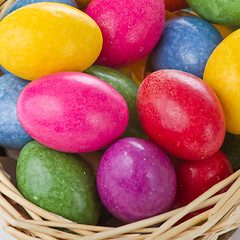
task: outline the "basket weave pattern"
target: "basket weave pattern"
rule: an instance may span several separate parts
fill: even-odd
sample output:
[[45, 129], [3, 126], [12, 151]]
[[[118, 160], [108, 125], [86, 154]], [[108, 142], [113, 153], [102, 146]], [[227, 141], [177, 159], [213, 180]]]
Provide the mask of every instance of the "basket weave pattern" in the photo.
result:
[[[28, 201], [24, 198], [10, 181], [9, 175], [0, 167], [0, 220], [4, 230], [14, 237], [21, 240], [57, 240], [61, 239], [74, 240], [82, 239], [91, 240], [103, 239], [132, 240], [138, 240], [142, 239], [151, 240], [155, 239], [164, 240], [191, 240], [195, 239], [208, 240], [217, 240], [219, 236], [240, 227], [240, 170], [236, 172], [226, 179], [214, 186], [192, 202], [186, 206], [160, 215], [118, 227], [106, 227], [77, 224], [44, 210]], [[208, 210], [178, 225], [175, 224], [183, 217], [192, 212], [209, 206], [213, 206]], [[0, 20], [14, 1], [15, 0], [0, 0]], [[217, 195], [215, 194], [230, 184], [232, 184], [227, 192]], [[0, 160], [4, 157], [0, 157]]]

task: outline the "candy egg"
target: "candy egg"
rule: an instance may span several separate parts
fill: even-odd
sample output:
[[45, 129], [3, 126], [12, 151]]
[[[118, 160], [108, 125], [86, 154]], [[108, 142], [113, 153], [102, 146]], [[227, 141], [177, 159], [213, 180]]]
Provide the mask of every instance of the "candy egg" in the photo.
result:
[[85, 12], [97, 22], [103, 34], [103, 48], [97, 62], [97, 64], [114, 67], [119, 67], [131, 64], [145, 57], [150, 53], [157, 43], [161, 35], [163, 29], [165, 17], [164, 0], [147, 0], [149, 1], [141, 0], [136, 1], [122, 0], [123, 1], [115, 0], [92, 0], [89, 4]]
[[203, 18], [211, 22], [212, 22], [223, 25], [236, 25], [240, 24], [240, 1], [213, 0], [187, 0], [189, 6]]
[[18, 188], [25, 198], [42, 208], [75, 222], [87, 224], [97, 224], [100, 213], [100, 204], [97, 192], [94, 176], [88, 166], [78, 154], [63, 153], [46, 147], [36, 141], [32, 141], [23, 148], [18, 158], [16, 171]]
[[226, 120], [227, 130], [228, 131], [233, 134], [240, 134], [240, 94], [239, 96], [240, 88], [240, 57], [238, 53], [240, 51], [240, 47], [239, 43], [240, 39], [240, 30], [236, 30], [220, 43], [211, 55], [207, 63], [205, 68], [203, 80], [212, 87], [218, 96], [220, 100], [223, 107]]
[[17, 10], [3, 19], [0, 23], [0, 64], [10, 72], [18, 76], [28, 80], [33, 80], [42, 76], [52, 73], [64, 71], [83, 71], [95, 62], [100, 52], [102, 45], [102, 37], [100, 29], [97, 25], [91, 18], [81, 11], [66, 4], [41, 2], [28, 5]]
[[200, 18], [192, 16], [184, 16], [182, 17], [178, 17], [171, 19], [166, 22], [162, 36], [159, 42], [154, 50], [151, 54], [148, 61], [148, 67], [150, 71], [154, 71], [162, 69], [175, 69], [187, 72], [202, 78], [205, 66], [209, 57], [213, 51], [223, 39], [220, 33], [216, 28], [206, 21]]
[[146, 140], [135, 138], [125, 138], [118, 141], [111, 145], [104, 154], [100, 162], [97, 172], [97, 189], [102, 202], [105, 206], [114, 216], [123, 221], [130, 222], [153, 216], [167, 210], [174, 200], [176, 192], [176, 176], [173, 166], [165, 152], [158, 146], [153, 143]]
[[86, 152], [98, 150], [107, 146], [120, 137], [127, 127], [129, 114], [127, 105], [124, 99], [112, 86], [97, 78], [87, 74], [75, 72], [63, 72], [48, 75], [31, 82], [20, 94], [17, 105], [17, 111], [19, 119], [24, 129], [35, 139], [39, 142], [53, 149], [65, 152]]
[[16, 149], [21, 149], [24, 145], [33, 140], [29, 135], [23, 128], [20, 123], [17, 116], [16, 108], [17, 102], [19, 95], [23, 89], [29, 82], [16, 76], [12, 74], [8, 73], [0, 77], [0, 120], [1, 118], [0, 125], [0, 145], [7, 148]]
[[223, 110], [220, 102], [213, 90], [199, 78], [188, 73], [176, 70], [160, 70], [151, 74], [143, 81], [138, 90], [137, 97], [137, 109], [140, 121], [145, 131], [152, 140], [160, 146], [167, 152], [177, 157], [188, 160], [200, 160], [211, 156], [219, 149], [223, 142], [225, 134], [225, 120]]

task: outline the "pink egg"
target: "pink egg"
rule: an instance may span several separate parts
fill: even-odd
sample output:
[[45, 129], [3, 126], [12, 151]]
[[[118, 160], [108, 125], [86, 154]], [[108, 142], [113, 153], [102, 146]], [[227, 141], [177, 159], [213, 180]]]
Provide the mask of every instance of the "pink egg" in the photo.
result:
[[88, 6], [85, 12], [87, 14], [96, 21], [101, 30], [103, 37], [103, 46], [102, 51], [98, 59], [98, 63], [107, 66], [118, 67], [134, 63], [148, 55], [153, 49], [159, 40], [164, 26], [165, 18], [165, 13], [164, 0], [137, 0], [133, 1], [125, 0], [92, 0]]
[[98, 78], [83, 73], [73, 72], [63, 72], [48, 75], [40, 78], [28, 84], [20, 94], [17, 105], [17, 113], [21, 124], [28, 133], [32, 137], [41, 143], [56, 150], [67, 152], [85, 152], [94, 151], [106, 147], [122, 135], [127, 125], [129, 116], [127, 105], [122, 96], [111, 86]]

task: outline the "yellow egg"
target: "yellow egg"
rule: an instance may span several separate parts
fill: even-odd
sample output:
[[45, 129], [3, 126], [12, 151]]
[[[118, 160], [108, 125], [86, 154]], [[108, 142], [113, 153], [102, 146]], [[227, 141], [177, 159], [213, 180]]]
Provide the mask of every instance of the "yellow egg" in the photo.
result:
[[210, 57], [205, 68], [203, 80], [207, 83], [214, 89], [220, 100], [222, 104], [226, 118], [227, 130], [228, 131], [234, 134], [240, 134], [240, 53], [240, 29], [231, 34], [221, 42], [213, 52]]
[[100, 29], [93, 19], [81, 11], [77, 9], [64, 4], [43, 2], [39, 3], [31, 4], [14, 11], [0, 22], [0, 64], [9, 71], [16, 75], [25, 79], [32, 80], [51, 73], [66, 71], [83, 71], [93, 64], [99, 55], [102, 47], [102, 35]]

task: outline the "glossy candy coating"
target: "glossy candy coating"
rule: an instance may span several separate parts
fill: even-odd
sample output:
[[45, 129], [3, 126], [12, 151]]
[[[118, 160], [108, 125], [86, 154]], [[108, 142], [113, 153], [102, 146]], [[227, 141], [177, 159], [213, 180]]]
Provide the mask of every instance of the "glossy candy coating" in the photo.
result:
[[193, 75], [176, 70], [159, 70], [149, 75], [142, 83], [139, 88], [137, 95], [137, 109], [140, 121], [145, 131], [153, 142], [157, 143], [160, 146], [168, 153], [180, 158], [190, 160], [199, 160], [210, 157], [219, 149], [224, 139], [225, 133], [225, 120], [223, 110], [220, 102], [213, 90], [200, 79]]
[[218, 96], [220, 100], [223, 107], [226, 120], [227, 130], [228, 131], [233, 134], [240, 134], [240, 97], [239, 93], [240, 89], [240, 55], [237, 53], [240, 51], [240, 47], [239, 43], [240, 39], [240, 30], [236, 30], [220, 43], [211, 55], [207, 63], [205, 68], [203, 80], [212, 87]]
[[218, 45], [223, 39], [220, 33], [216, 28], [206, 21], [197, 17], [191, 16], [184, 16], [182, 17], [178, 17], [171, 19], [166, 22], [162, 36], [159, 42], [154, 50], [151, 54], [148, 61], [148, 67], [150, 71], [154, 71], [162, 69], [175, 69], [187, 72], [197, 76], [203, 78], [204, 69], [208, 59], [212, 52]]
[[102, 37], [100, 29], [97, 25], [91, 18], [81, 11], [66, 4], [41, 2], [28, 5], [17, 10], [3, 19], [0, 23], [0, 64], [10, 72], [18, 76], [28, 80], [32, 80], [51, 73], [66, 71], [83, 71], [95, 62], [100, 52], [102, 45]]
[[173, 166], [166, 154], [162, 149], [153, 143], [146, 140], [134, 138], [127, 138], [119, 140], [109, 147], [107, 151], [104, 154], [99, 165], [97, 175], [97, 189], [102, 202], [105, 206], [114, 216], [123, 221], [130, 222], [153, 216], [162, 212], [168, 209], [174, 200], [176, 192], [176, 178]]
[[89, 4], [85, 12], [97, 22], [103, 34], [103, 48], [97, 62], [98, 64], [113, 67], [122, 67], [134, 63], [147, 56], [153, 49], [157, 43], [161, 35], [163, 29], [165, 16], [164, 1], [162, 0], [147, 0], [149, 1], [141, 0], [136, 1], [122, 0], [92, 0]]
[[91, 224], [95, 225], [98, 221], [100, 213], [100, 205], [94, 178], [91, 171], [87, 165], [78, 154], [72, 154], [60, 152], [50, 149], [35, 141], [32, 141], [23, 148], [18, 158], [16, 175], [17, 179], [18, 188], [25, 198], [44, 209], [59, 215], [72, 221], [85, 224]]
[[24, 145], [33, 140], [23, 128], [20, 123], [17, 116], [16, 108], [17, 102], [19, 95], [23, 89], [29, 82], [16, 76], [12, 74], [8, 73], [0, 77], [0, 117], [1, 121], [0, 122], [0, 145], [7, 148], [16, 149], [21, 149]]
[[39, 142], [53, 149], [66, 152], [86, 152], [98, 150], [107, 146], [120, 137], [127, 127], [128, 121], [128, 108], [124, 99], [112, 86], [97, 78], [87, 74], [75, 72], [64, 72], [47, 75], [32, 82], [21, 92], [17, 105], [17, 111], [20, 122], [26, 131], [35, 139]]
[[129, 112], [129, 120], [128, 125], [125, 131], [121, 137], [134, 137], [145, 138], [147, 137], [142, 128], [140, 122], [138, 118], [136, 106], [136, 96], [138, 88], [138, 85], [125, 75], [115, 69], [103, 66], [93, 65], [84, 72], [86, 73], [95, 76], [111, 85], [113, 87], [122, 95], [126, 102], [128, 106]]
[[228, 1], [230, 0], [187, 0], [188, 3], [191, 8], [203, 18], [211, 22], [216, 23], [222, 25], [239, 25], [240, 23], [240, 1], [236, 0]]
[[[47, 2], [44, 0], [18, 0], [14, 2], [8, 9], [4, 15], [3, 18], [5, 17], [12, 12], [18, 9], [27, 5], [39, 2]], [[76, 0], [48, 0], [48, 2], [54, 2], [66, 4], [76, 8], [78, 8], [78, 6], [76, 2], [74, 1]]]

